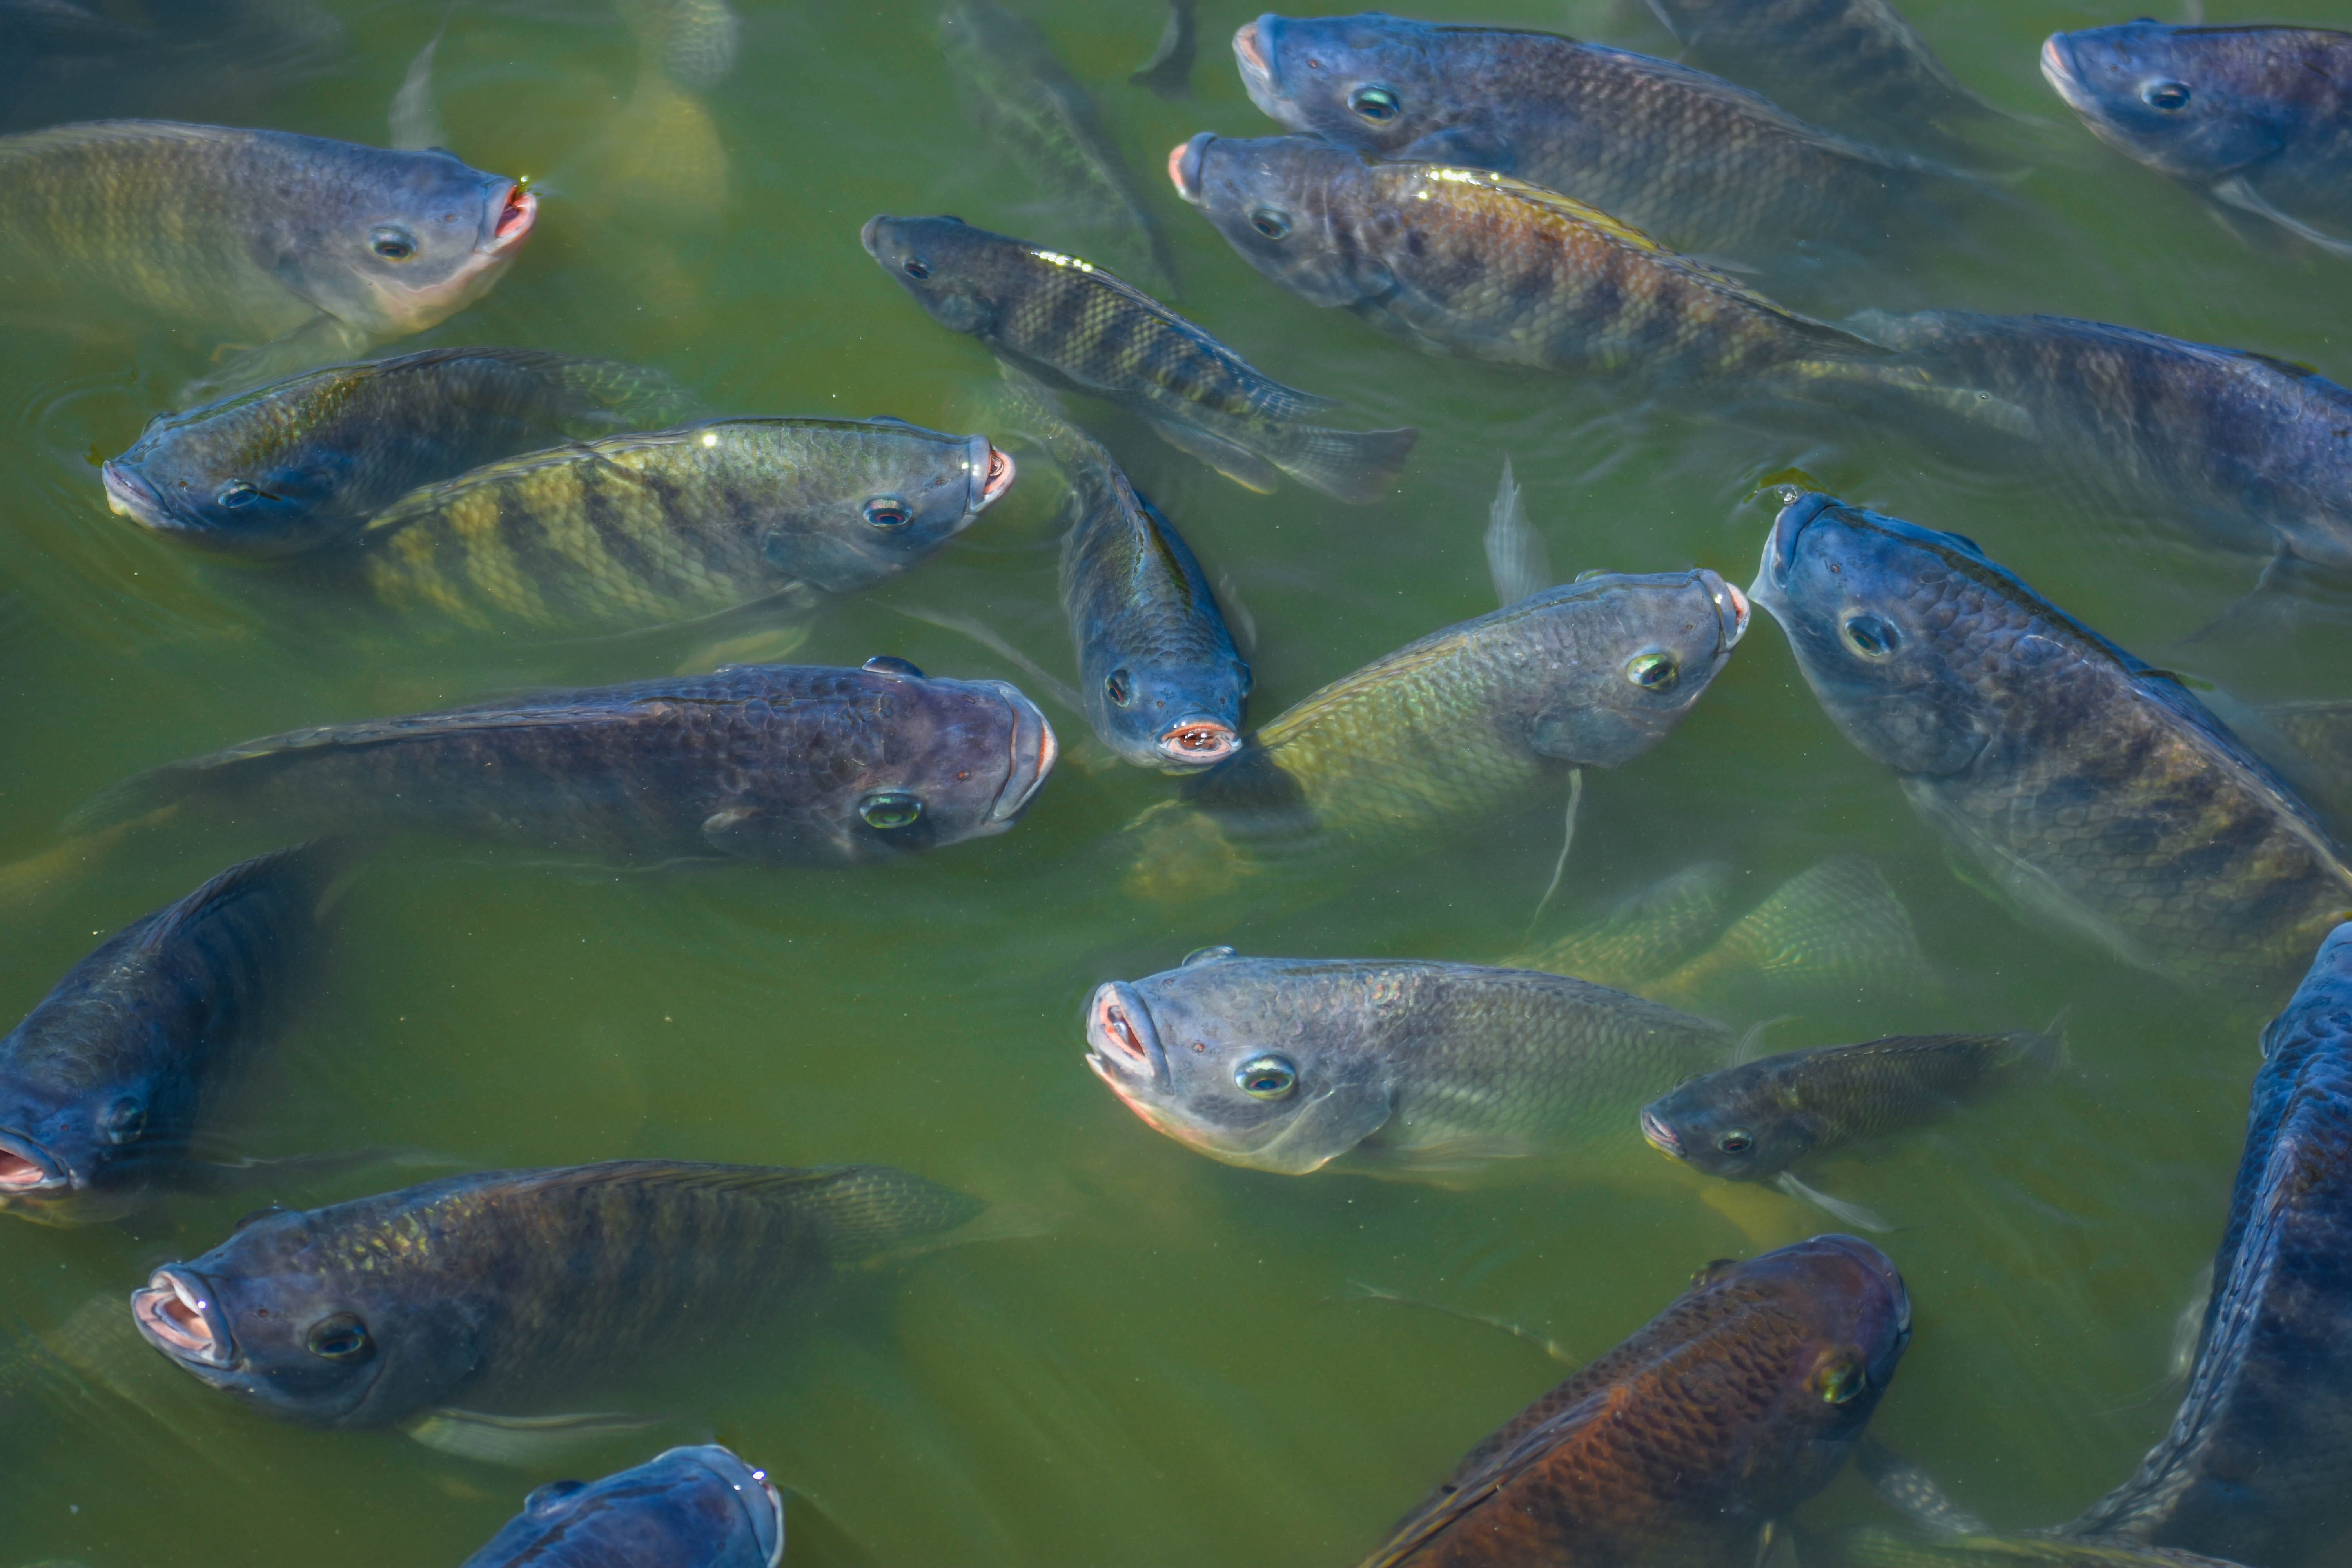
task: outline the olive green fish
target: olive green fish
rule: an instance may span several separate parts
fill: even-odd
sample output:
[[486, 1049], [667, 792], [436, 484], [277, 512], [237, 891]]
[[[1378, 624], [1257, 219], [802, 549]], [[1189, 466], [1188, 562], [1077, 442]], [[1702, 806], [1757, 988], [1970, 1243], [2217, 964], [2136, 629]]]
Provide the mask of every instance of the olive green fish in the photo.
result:
[[1391, 489], [1418, 434], [1411, 428], [1360, 433], [1322, 428], [1305, 421], [1337, 404], [1275, 383], [1218, 341], [1138, 289], [1087, 261], [966, 225], [953, 217], [900, 218], [876, 216], [861, 231], [867, 252], [943, 326], [978, 338], [1004, 360], [1052, 386], [1112, 402], [1145, 420], [1165, 439], [1248, 489], [1271, 491], [1282, 473], [1343, 500], [1369, 502]]
[[708, 421], [661, 432], [606, 437], [491, 464], [394, 501], [359, 534], [360, 571], [377, 595], [396, 609], [437, 611], [467, 626], [583, 633], [681, 622], [771, 600], [784, 616], [804, 616], [827, 596], [865, 589], [917, 563], [968, 525], [1013, 482], [1013, 462], [982, 436], [953, 437], [888, 420], [750, 418]]
[[1972, 1535], [1916, 1540], [1875, 1529], [1865, 1529], [1843, 1537], [1835, 1561], [1848, 1568], [2240, 1568], [2223, 1560], [2172, 1550], [2025, 1534], [2006, 1536]]
[[940, 16], [940, 42], [982, 128], [1054, 201], [1055, 222], [1067, 226], [1074, 240], [1106, 249], [1158, 292], [1173, 293], [1176, 286], [1174, 261], [1160, 226], [1145, 204], [1135, 177], [1106, 132], [1096, 105], [1038, 28], [1024, 17], [992, 0], [956, 0]]

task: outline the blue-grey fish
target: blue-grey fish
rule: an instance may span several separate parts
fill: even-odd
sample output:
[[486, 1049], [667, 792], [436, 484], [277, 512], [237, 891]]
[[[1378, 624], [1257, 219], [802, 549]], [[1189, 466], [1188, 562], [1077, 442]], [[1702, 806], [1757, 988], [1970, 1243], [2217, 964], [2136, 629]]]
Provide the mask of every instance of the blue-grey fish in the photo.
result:
[[2149, 1452], [2134, 1477], [2067, 1528], [2072, 1534], [2212, 1553], [2273, 1568], [2334, 1568], [2352, 1537], [2352, 926], [2339, 925], [2327, 934], [2295, 994], [2263, 1033], [2245, 1142], [2189, 1387], [2168, 1435]]
[[2352, 869], [2311, 810], [2173, 677], [2148, 666], [2052, 605], [1966, 539], [1844, 505], [1818, 493], [1790, 501], [1775, 521], [1751, 595], [1778, 619], [1828, 716], [1862, 752], [1895, 770], [1912, 803], [2020, 907], [2088, 937], [2127, 963], [2191, 984], [2275, 994], [2320, 936], [2352, 907]]
[[2108, 1542], [2063, 1538], [2046, 1534], [1990, 1535], [1977, 1533], [1921, 1539], [1905, 1537], [1874, 1527], [1853, 1532], [1838, 1541], [1836, 1561], [1846, 1568], [2242, 1568], [2239, 1564], [2200, 1554]]
[[762, 864], [876, 861], [1010, 829], [1051, 771], [1057, 749], [1052, 730], [1032, 702], [1007, 683], [927, 678], [905, 660], [880, 657], [859, 668], [730, 665], [710, 675], [548, 693], [451, 710], [292, 731], [154, 770], [94, 801], [85, 816], [100, 824], [182, 808], [217, 817], [331, 830], [439, 832], [633, 864], [714, 856]]
[[2179, 26], [2146, 20], [2051, 36], [2041, 52], [2043, 77], [2095, 135], [2119, 151], [2241, 211], [2264, 217], [2338, 255], [2352, 255], [2352, 32], [2284, 26]]
[[50, 1224], [82, 1223], [125, 1214], [179, 1174], [191, 1158], [190, 1142], [269, 1045], [318, 956], [327, 871], [325, 851], [304, 848], [275, 852], [232, 867], [178, 901], [122, 929], [79, 963], [0, 1044], [0, 1209]]
[[618, 1160], [577, 1167], [478, 1173], [309, 1211], [276, 1210], [253, 1217], [201, 1258], [160, 1268], [132, 1297], [133, 1319], [152, 1344], [194, 1377], [275, 1418], [322, 1428], [394, 1426], [443, 1408], [524, 1416], [583, 1408], [578, 1401], [623, 1398], [639, 1390], [638, 1365], [772, 1329], [779, 1310], [819, 1289], [839, 1268], [934, 1240], [975, 1217], [983, 1203], [886, 1166], [812, 1169]]
[[1339, 1159], [1363, 1173], [1435, 1181], [1505, 1163], [1530, 1174], [1562, 1160], [1620, 1158], [1632, 1151], [1638, 1106], [1681, 1079], [1727, 1063], [1735, 1039], [1725, 1026], [1624, 993], [1556, 974], [1429, 961], [1256, 959], [1217, 947], [1195, 954], [1174, 971], [1098, 987], [1087, 1013], [1087, 1065], [1147, 1125], [1225, 1163], [1287, 1174], [1307, 1174]]
[[674, 1447], [643, 1464], [589, 1483], [560, 1480], [536, 1489], [525, 1500], [522, 1511], [459, 1568], [776, 1568], [785, 1543], [783, 1500], [764, 1472], [752, 1468], [723, 1446]]

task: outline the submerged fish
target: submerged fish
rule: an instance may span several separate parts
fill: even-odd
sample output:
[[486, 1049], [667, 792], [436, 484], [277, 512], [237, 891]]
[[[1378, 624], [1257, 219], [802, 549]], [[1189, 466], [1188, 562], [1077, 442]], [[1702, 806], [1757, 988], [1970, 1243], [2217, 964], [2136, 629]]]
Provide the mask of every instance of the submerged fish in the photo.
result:
[[1301, 136], [1238, 142], [1202, 132], [1171, 156], [1177, 189], [1258, 269], [1319, 306], [1347, 308], [1382, 330], [1438, 353], [1559, 371], [1625, 374], [1655, 385], [1738, 380], [1777, 372], [1801, 380], [1824, 362], [1885, 358], [1878, 345], [1789, 310], [1585, 203], [1502, 174], [1424, 163], [1370, 163], [1355, 151]]
[[1151, 58], [1129, 76], [1129, 84], [1146, 87], [1167, 99], [1191, 96], [1190, 78], [1197, 57], [1197, 0], [1168, 0], [1170, 13]]
[[659, 372], [524, 349], [457, 347], [321, 370], [152, 421], [131, 448], [102, 465], [103, 480], [111, 510], [179, 540], [230, 552], [269, 555], [311, 549], [354, 532], [368, 517], [417, 486], [453, 478], [483, 463], [561, 441], [670, 424], [687, 412], [688, 398]]
[[486, 292], [511, 261], [533, 226], [538, 199], [512, 180], [472, 169], [444, 151], [389, 151], [285, 132], [137, 121], [79, 123], [0, 139], [0, 289], [12, 314], [37, 321], [54, 313], [56, 300], [97, 295], [170, 321], [245, 339], [283, 339], [300, 331], [325, 351], [425, 331]]
[[707, 92], [722, 82], [734, 68], [741, 26], [729, 0], [615, 0], [615, 8], [639, 42], [645, 66], [657, 69], [679, 88], [690, 92]]
[[84, 958], [0, 1044], [0, 1208], [45, 1223], [71, 1224], [114, 1217], [139, 1206], [157, 1183], [168, 1183], [189, 1160], [191, 1139], [269, 1044], [317, 956], [326, 868], [320, 850], [278, 851], [230, 868], [168, 908], [129, 924]]
[[1145, 814], [1139, 891], [1177, 890], [1245, 848], [1252, 853], [1355, 846], [1397, 846], [1444, 835], [1538, 804], [1561, 786], [1576, 766], [1621, 766], [1649, 752], [1679, 722], [1717, 675], [1748, 625], [1748, 601], [1711, 570], [1643, 575], [1598, 574], [1427, 636], [1313, 693], [1260, 729], [1234, 758], [1184, 783], [1181, 801]]
[[1871, 388], [1876, 413], [1896, 418], [1915, 393], [1924, 393], [1940, 448], [1972, 431], [2000, 437], [1989, 467], [2013, 468], [2021, 449], [2064, 489], [2137, 520], [2149, 517], [2186, 525], [2221, 544], [2291, 556], [2337, 571], [2352, 570], [2352, 393], [2301, 364], [2113, 325], [2066, 319], [1933, 311], [1904, 316], [1866, 313], [1854, 321], [1871, 336], [1898, 353], [1918, 385], [1885, 379]]
[[2352, 1537], [2352, 1493], [2343, 1482], [2352, 1460], [2352, 1297], [2343, 1286], [2352, 1249], [2352, 925], [2337, 925], [2326, 938], [2295, 994], [2264, 1031], [2244, 1147], [2189, 1387], [2168, 1435], [2147, 1454], [2136, 1475], [2067, 1528], [2069, 1533], [2220, 1554], [2272, 1568], [2334, 1568]]
[[2242, 212], [2271, 220], [2338, 255], [2352, 255], [2352, 32], [2281, 26], [2177, 26], [2145, 20], [2052, 36], [2042, 47], [2042, 74], [2099, 140]]
[[1624, 1342], [1572, 1376], [1481, 1443], [1362, 1564], [1362, 1568], [1516, 1568], [1535, 1563], [1639, 1564], [1641, 1568], [1721, 1568], [1759, 1561], [1769, 1525], [1833, 1479], [1895, 1372], [1910, 1335], [1910, 1300], [1892, 1262], [1866, 1242], [1832, 1234], [1739, 1262], [1717, 1262], [1700, 1271], [1689, 1290]]
[[1849, 1568], [2240, 1568], [2220, 1559], [2181, 1552], [2038, 1535], [1940, 1537], [1916, 1541], [1877, 1529], [1865, 1529], [1842, 1538], [1836, 1561]]
[[762, 864], [877, 861], [1010, 829], [1051, 770], [1057, 747], [1036, 707], [1008, 683], [929, 679], [901, 659], [877, 658], [860, 668], [738, 665], [704, 676], [545, 694], [417, 715], [290, 731], [149, 772], [94, 802], [89, 814], [99, 822], [176, 805], [278, 826], [448, 833], [632, 864], [716, 856]]
[[1763, 262], [1797, 250], [1874, 250], [1920, 227], [1927, 188], [1958, 184], [1929, 163], [1860, 144], [1796, 119], [1753, 92], [1682, 65], [1539, 32], [1424, 23], [1371, 14], [1302, 20], [1268, 15], [1239, 29], [1233, 43], [1244, 82], [1255, 102], [1286, 129], [1389, 158], [1495, 171], [1559, 193], [1659, 237], [1676, 249]]
[[1014, 462], [982, 436], [948, 436], [896, 421], [771, 417], [714, 420], [652, 433], [613, 436], [499, 461], [411, 493], [373, 516], [358, 537], [359, 570], [377, 595], [396, 608], [437, 611], [478, 630], [520, 626], [547, 632], [615, 629], [693, 620], [761, 601], [801, 615], [827, 597], [866, 589], [921, 562], [965, 528], [1013, 482]]
[[1851, 135], [1941, 157], [1967, 153], [1966, 129], [1997, 112], [1956, 79], [1906, 19], [1885, 0], [1649, 0], [1651, 9], [1683, 46], [1685, 63], [1751, 87], [1776, 102], [1801, 104], [1811, 121]]
[[1012, 393], [1023, 405], [1017, 416], [1022, 427], [1047, 449], [1071, 486], [1074, 520], [1062, 545], [1060, 592], [1077, 656], [1079, 700], [1094, 732], [1121, 758], [1136, 765], [1165, 769], [1193, 769], [1220, 762], [1237, 748], [1251, 679], [1198, 561], [1167, 519], [1137, 493], [1108, 451], [1062, 417], [1048, 394], [1032, 384]]
[[1765, 1182], [1826, 1154], [1916, 1130], [1996, 1095], [2045, 1079], [2061, 1059], [2063, 1046], [2055, 1036], [2016, 1031], [2000, 1035], [1893, 1036], [1864, 1043], [1783, 1053], [1717, 1070], [1673, 1089], [1644, 1108], [1640, 1120], [1644, 1139], [1661, 1152], [1722, 1179]]
[[885, 1166], [808, 1169], [622, 1160], [570, 1168], [478, 1173], [310, 1211], [266, 1211], [195, 1260], [162, 1266], [132, 1298], [133, 1317], [151, 1343], [194, 1376], [277, 1419], [338, 1429], [391, 1426], [443, 1407], [525, 1415], [579, 1407], [565, 1401], [631, 1392], [623, 1378], [637, 1365], [770, 1328], [780, 1309], [822, 1286], [840, 1267], [933, 1239], [976, 1216], [981, 1202]]
[[1174, 292], [1176, 273], [1172, 255], [1129, 167], [1108, 135], [1093, 100], [1034, 23], [992, 0], [953, 0], [939, 19], [941, 44], [991, 142], [1011, 151], [1025, 174], [1057, 203], [1056, 218], [1077, 238], [1108, 250], [1158, 293]]
[[1429, 961], [1255, 959], [1212, 948], [1158, 975], [1099, 986], [1087, 1009], [1087, 1065], [1149, 1126], [1222, 1163], [1286, 1174], [1307, 1174], [1342, 1156], [1359, 1173], [1429, 1180], [1513, 1160], [1529, 1173], [1540, 1156], [1619, 1156], [1631, 1148], [1634, 1112], [1643, 1101], [1681, 1079], [1727, 1061], [1734, 1037], [1725, 1026], [1623, 993], [1559, 975]]
[[2352, 908], [2352, 870], [2310, 809], [2170, 674], [2152, 668], [2055, 608], [1965, 539], [1853, 508], [1816, 493], [1792, 501], [1778, 515], [1751, 595], [1780, 621], [1805, 676], [1832, 720], [1861, 751], [1895, 771], [1910, 801], [2026, 912], [2092, 939], [2126, 962], [2194, 984], [2268, 994], [2290, 979], [2319, 936]]
[[762, 1470], [754, 1469], [725, 1447], [675, 1447], [643, 1464], [588, 1484], [568, 1479], [540, 1487], [527, 1497], [521, 1512], [459, 1568], [777, 1568], [785, 1542], [783, 1500]]
[[1319, 427], [1305, 420], [1338, 405], [1271, 381], [1215, 339], [1138, 290], [1087, 262], [963, 224], [951, 217], [902, 219], [877, 216], [861, 231], [866, 249], [944, 327], [977, 337], [1007, 362], [1054, 386], [1116, 403], [1151, 425], [1160, 437], [1249, 489], [1270, 491], [1281, 472], [1342, 500], [1371, 502], [1392, 489], [1418, 433], [1412, 428], [1355, 433]]

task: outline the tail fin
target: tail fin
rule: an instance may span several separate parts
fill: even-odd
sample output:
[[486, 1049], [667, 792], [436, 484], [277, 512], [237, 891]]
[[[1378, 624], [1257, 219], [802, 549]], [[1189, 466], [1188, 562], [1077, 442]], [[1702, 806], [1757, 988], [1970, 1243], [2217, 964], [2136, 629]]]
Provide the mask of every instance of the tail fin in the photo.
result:
[[1720, 931], [1730, 885], [1730, 868], [1718, 862], [1704, 862], [1675, 874], [1629, 898], [1602, 922], [1574, 931], [1547, 948], [1505, 959], [1505, 964], [1564, 974], [1644, 995], [1653, 983], [1682, 967], [1709, 937]]
[[1904, 905], [1874, 865], [1857, 857], [1839, 855], [1795, 876], [1728, 929], [1715, 945], [1659, 984], [1659, 993], [1693, 994], [1727, 981], [1756, 977], [1772, 995], [1822, 990], [1880, 990], [1932, 984], [1933, 976]]
[[1340, 500], [1360, 504], [1381, 500], [1396, 484], [1420, 434], [1414, 426], [1360, 433], [1307, 426], [1300, 450], [1277, 459], [1276, 466], [1302, 483]]

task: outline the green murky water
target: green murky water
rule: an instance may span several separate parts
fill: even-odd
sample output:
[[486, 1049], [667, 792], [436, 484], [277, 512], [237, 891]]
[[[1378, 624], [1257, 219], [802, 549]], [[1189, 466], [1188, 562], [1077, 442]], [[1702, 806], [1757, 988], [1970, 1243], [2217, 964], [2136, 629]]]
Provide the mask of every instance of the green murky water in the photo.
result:
[[[1113, 834], [1170, 785], [1108, 763], [1059, 711], [1069, 755], [1017, 832], [894, 868], [834, 874], [703, 868], [625, 875], [454, 850], [382, 859], [356, 889], [330, 986], [254, 1099], [240, 1137], [257, 1153], [383, 1146], [482, 1168], [643, 1155], [789, 1163], [890, 1162], [1034, 1215], [1045, 1234], [923, 1258], [894, 1291], [719, 1379], [690, 1417], [823, 1506], [793, 1563], [1288, 1564], [1349, 1561], [1465, 1448], [1560, 1374], [1533, 1349], [1475, 1324], [1344, 1297], [1357, 1280], [1517, 1321], [1588, 1355], [1637, 1327], [1704, 1261], [1830, 1226], [1777, 1198], [1749, 1237], [1647, 1153], [1602, 1184], [1439, 1191], [1336, 1175], [1290, 1180], [1218, 1167], [1141, 1126], [1082, 1067], [1076, 1008], [1097, 981], [1148, 973], [1211, 941], [1264, 952], [1494, 958], [1521, 946], [1558, 844], [1551, 807], [1431, 852], [1230, 905], [1147, 907], [1122, 899]], [[1775, 1031], [1781, 1048], [1885, 1032], [2038, 1026], [2071, 1007], [2072, 1071], [1828, 1184], [1892, 1216], [1919, 1330], [1874, 1428], [2004, 1524], [2055, 1522], [2123, 1479], [2172, 1413], [2161, 1378], [2176, 1314], [2219, 1237], [2255, 1054], [2253, 1027], [2087, 951], [2032, 934], [1956, 879], [1888, 777], [1834, 734], [1762, 616], [1724, 676], [1664, 746], [1590, 788], [1554, 931], [1694, 860], [1727, 860], [1756, 896], [1833, 851], [1868, 855], [1901, 891], [1948, 985], [1909, 1005], [1810, 1014]], [[2252, 566], [2095, 528], [2042, 492], [1958, 478], [1838, 425], [1764, 437], [1685, 417], [1615, 418], [1605, 390], [1419, 356], [1262, 280], [1170, 196], [1159, 164], [1192, 131], [1262, 134], [1223, 43], [1249, 11], [1205, 3], [1198, 103], [1170, 106], [1123, 84], [1161, 26], [1148, 0], [1030, 0], [1142, 172], [1184, 269], [1183, 309], [1280, 379], [1352, 399], [1361, 426], [1417, 423], [1425, 434], [1399, 495], [1372, 509], [1236, 489], [1126, 423], [1098, 427], [1254, 616], [1259, 719], [1334, 676], [1492, 602], [1478, 536], [1507, 451], [1559, 568], [1752, 570], [1769, 510], [1743, 500], [1758, 476], [1799, 463], [1852, 499], [1963, 533], [2125, 645], [2252, 700], [2344, 693], [2352, 662], [2326, 616], [2175, 647], [2250, 582]], [[635, 45], [601, 0], [486, 0], [457, 9], [438, 64], [450, 143], [476, 166], [548, 180], [542, 226], [494, 294], [417, 343], [520, 343], [663, 365], [723, 411], [891, 415], [958, 430], [995, 374], [984, 350], [933, 327], [859, 249], [868, 214], [942, 211], [1050, 241], [1038, 194], [974, 143], [939, 58], [929, 4], [743, 1], [740, 63], [707, 100], [724, 171], [686, 141], [612, 137], [635, 75]], [[562, 645], [430, 640], [174, 549], [106, 512], [90, 458], [123, 447], [186, 370], [188, 345], [15, 338], [0, 353], [0, 861], [48, 850], [69, 807], [131, 770], [251, 735], [537, 686], [658, 675], [711, 657], [689, 634]], [[168, 1205], [120, 1229], [0, 1229], [0, 1563], [420, 1565], [460, 1561], [543, 1479], [442, 1458], [394, 1435], [317, 1436], [249, 1418], [149, 1357], [65, 1383], [35, 1376], [20, 1342], [214, 1242], [260, 1201], [321, 1202], [405, 1180], [376, 1172]], [[2239, 242], [2180, 190], [2099, 150], [2039, 82], [2034, 49], [2048, 31], [2126, 18], [2128, 7], [1917, 0], [1906, 9], [1963, 80], [2020, 114], [2036, 170], [2014, 193], [2049, 220], [2030, 242], [1992, 223], [1984, 244], [1818, 311], [1909, 304], [2063, 311], [2274, 353], [2351, 379], [2340, 264]], [[973, 615], [1053, 668], [1067, 668], [1045, 510], [1014, 500], [917, 573], [818, 623], [798, 657], [843, 664], [890, 651], [941, 674], [1022, 676], [989, 652], [899, 610]], [[107, 866], [71, 868], [0, 915], [0, 1014], [19, 1016], [90, 944], [259, 844], [173, 839]], [[441, 0], [337, 0], [347, 42], [322, 71], [256, 96], [252, 122], [373, 142], [408, 60], [443, 18]], [[1457, 14], [1666, 48], [1644, 16], [1497, 0]], [[1850, 1475], [1806, 1510], [1811, 1524], [1867, 1517], [1876, 1505]], [[2345, 23], [2341, 8], [2229, 6], [2214, 17]], [[616, 202], [625, 155], [676, 167]], [[566, 1468], [594, 1472], [643, 1457], [625, 1442]]]

